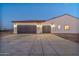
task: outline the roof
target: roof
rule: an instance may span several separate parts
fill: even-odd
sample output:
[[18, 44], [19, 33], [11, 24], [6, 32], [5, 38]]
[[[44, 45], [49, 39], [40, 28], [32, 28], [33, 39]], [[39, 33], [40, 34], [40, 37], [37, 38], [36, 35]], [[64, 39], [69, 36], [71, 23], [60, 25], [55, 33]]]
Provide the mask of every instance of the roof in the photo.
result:
[[41, 23], [46, 21], [44, 20], [25, 20], [21, 21], [11, 21], [14, 23]]
[[51, 20], [54, 21], [54, 19], [55, 19], [65, 16], [63, 17], [67, 16], [71, 18], [73, 18], [78, 19], [75, 21], [79, 21], [78, 18], [79, 20], [79, 18], [73, 16], [68, 14], [64, 14], [64, 15], [59, 16], [51, 18], [52, 19], [44, 20], [29, 20], [17, 21], [11, 21], [14, 23], [41, 23], [45, 22], [43, 23], [47, 22], [51, 22]]
[[52, 18], [42, 24], [50, 24], [57, 23], [57, 24], [61, 23], [65, 24], [69, 23], [73, 24], [74, 22], [74, 24], [79, 23], [79, 18], [66, 14], [60, 16], [53, 18]]
[[48, 21], [53, 19], [58, 18], [64, 16], [69, 16], [74, 18], [79, 19], [78, 17], [73, 16], [69, 14], [64, 14], [59, 16], [58, 16], [48, 19]]

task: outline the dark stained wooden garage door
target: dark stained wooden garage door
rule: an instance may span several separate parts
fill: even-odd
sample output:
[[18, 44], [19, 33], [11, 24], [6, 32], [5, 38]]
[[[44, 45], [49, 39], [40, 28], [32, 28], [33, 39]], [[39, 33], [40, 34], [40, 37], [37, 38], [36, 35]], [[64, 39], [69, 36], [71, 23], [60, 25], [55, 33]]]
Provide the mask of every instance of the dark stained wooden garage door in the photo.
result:
[[51, 26], [47, 25], [45, 25], [42, 27], [43, 33], [51, 33]]
[[18, 30], [18, 33], [36, 33], [36, 26], [34, 25], [18, 25], [17, 30], [18, 28], [17, 32]]

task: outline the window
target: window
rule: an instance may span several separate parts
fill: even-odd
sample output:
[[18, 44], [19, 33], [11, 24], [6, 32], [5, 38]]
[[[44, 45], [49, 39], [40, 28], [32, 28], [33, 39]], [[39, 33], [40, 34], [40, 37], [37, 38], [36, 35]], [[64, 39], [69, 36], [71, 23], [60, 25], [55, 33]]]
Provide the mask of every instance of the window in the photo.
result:
[[58, 25], [58, 29], [61, 29], [61, 27], [62, 26]]
[[67, 30], [71, 29], [70, 28], [70, 26], [69, 25], [65, 25], [64, 29]]

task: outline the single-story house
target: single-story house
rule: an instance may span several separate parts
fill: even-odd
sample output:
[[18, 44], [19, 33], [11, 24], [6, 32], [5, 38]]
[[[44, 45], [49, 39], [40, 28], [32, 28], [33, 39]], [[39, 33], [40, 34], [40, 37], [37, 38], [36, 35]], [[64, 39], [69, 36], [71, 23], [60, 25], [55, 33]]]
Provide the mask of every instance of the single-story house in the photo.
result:
[[79, 18], [77, 18], [67, 14], [64, 14], [64, 15], [56, 17], [50, 19], [45, 21], [46, 20], [34, 20], [20, 21], [12, 21], [13, 23], [14, 33], [79, 33]]

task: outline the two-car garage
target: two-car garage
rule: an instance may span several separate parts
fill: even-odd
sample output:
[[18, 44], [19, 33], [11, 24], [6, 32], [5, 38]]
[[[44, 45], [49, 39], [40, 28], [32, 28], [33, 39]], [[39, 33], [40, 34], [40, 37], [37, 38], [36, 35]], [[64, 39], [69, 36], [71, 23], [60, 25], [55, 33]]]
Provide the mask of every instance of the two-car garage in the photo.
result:
[[37, 29], [36, 31], [36, 25], [18, 25], [17, 30], [18, 33], [36, 33]]

